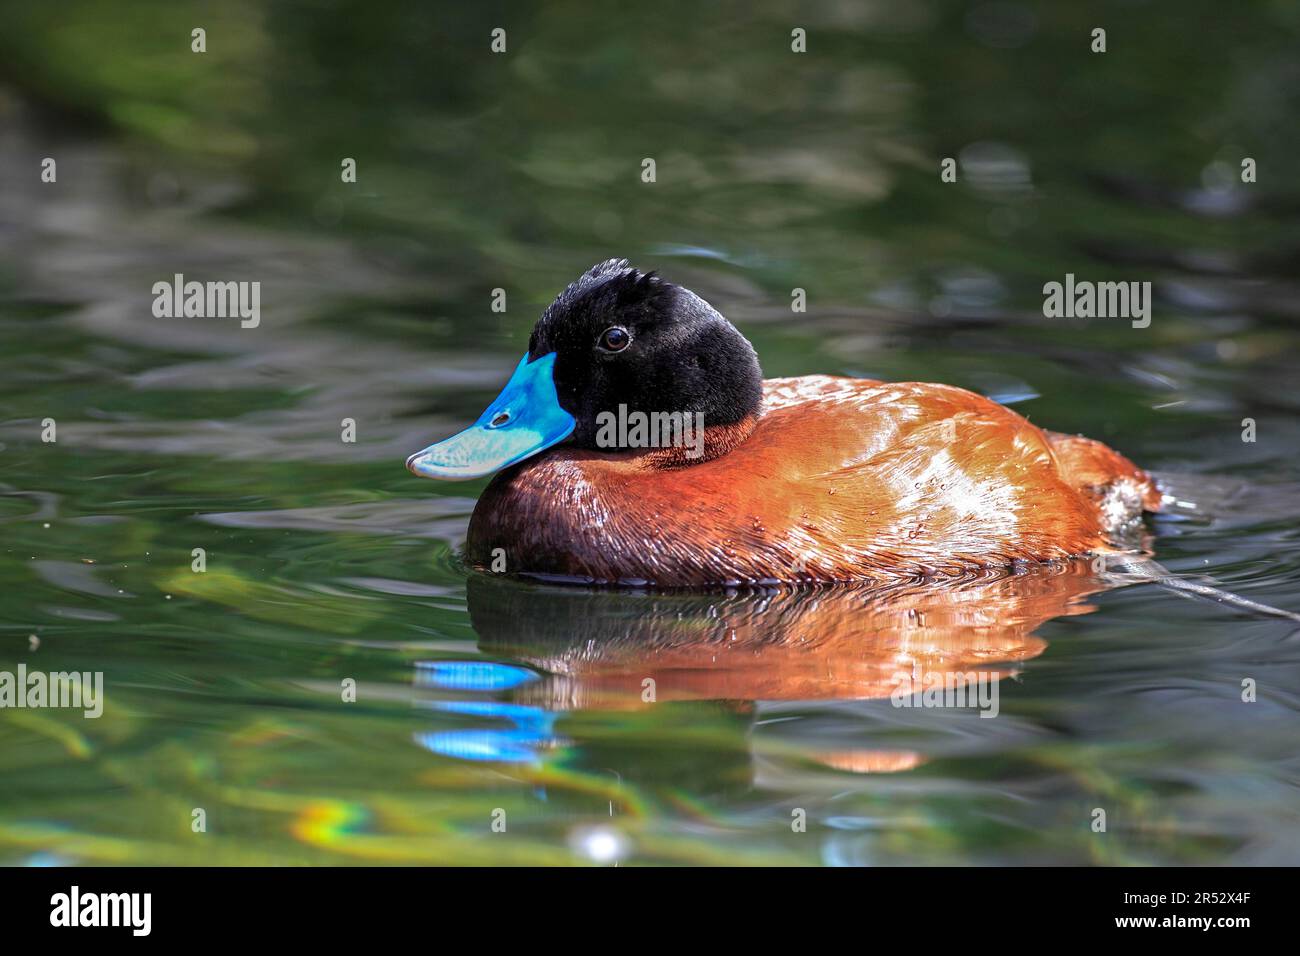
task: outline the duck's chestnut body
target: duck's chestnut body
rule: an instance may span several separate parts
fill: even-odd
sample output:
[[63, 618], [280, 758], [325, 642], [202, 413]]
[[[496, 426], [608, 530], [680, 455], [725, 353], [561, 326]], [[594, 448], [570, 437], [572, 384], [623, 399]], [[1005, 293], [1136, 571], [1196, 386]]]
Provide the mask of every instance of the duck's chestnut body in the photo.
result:
[[695, 464], [664, 450], [613, 453], [557, 448], [499, 474], [480, 498], [470, 523], [466, 555], [470, 562], [487, 568], [503, 552], [508, 570], [589, 581], [678, 586], [807, 581], [888, 580], [929, 575], [957, 575], [1023, 561], [1037, 562], [1106, 551], [1143, 510], [1157, 510], [1160, 496], [1150, 477], [1125, 458], [1094, 440], [1043, 431], [1006, 407], [962, 389], [941, 385], [812, 376], [764, 381], [762, 409], [752, 420], [710, 431], [707, 460]]
[[[613, 259], [595, 266], [564, 290], [540, 318], [511, 381], [473, 426], [410, 457], [407, 468], [424, 477], [461, 480], [501, 471], [479, 500], [468, 528], [467, 559], [480, 567], [589, 582], [642, 584], [664, 587], [899, 579], [958, 574], [1025, 561], [1040, 562], [1109, 550], [1144, 509], [1158, 509], [1161, 497], [1147, 474], [1097, 441], [1045, 432], [992, 400], [946, 385], [880, 382], [820, 376], [763, 381], [756, 353], [741, 333], [695, 293]], [[694, 425], [691, 441], [647, 449], [642, 438], [607, 427], [617, 415], [669, 416]]]

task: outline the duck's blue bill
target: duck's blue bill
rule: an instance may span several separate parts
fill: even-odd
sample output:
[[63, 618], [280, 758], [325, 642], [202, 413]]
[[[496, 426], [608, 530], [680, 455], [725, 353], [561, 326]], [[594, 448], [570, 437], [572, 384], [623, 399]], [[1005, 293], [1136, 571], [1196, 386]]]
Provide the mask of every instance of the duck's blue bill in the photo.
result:
[[575, 419], [559, 405], [553, 378], [554, 352], [530, 362], [526, 352], [508, 383], [473, 426], [443, 441], [431, 445], [407, 459], [407, 469], [417, 476], [448, 480], [465, 480], [485, 476], [547, 449], [567, 438], [575, 428]]

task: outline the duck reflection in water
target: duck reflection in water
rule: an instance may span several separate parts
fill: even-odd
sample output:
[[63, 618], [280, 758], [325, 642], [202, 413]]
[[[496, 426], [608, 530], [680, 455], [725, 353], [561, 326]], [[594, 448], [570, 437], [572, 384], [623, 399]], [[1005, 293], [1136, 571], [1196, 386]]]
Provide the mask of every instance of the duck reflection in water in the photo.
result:
[[[998, 683], [1044, 651], [1047, 643], [1034, 633], [1045, 621], [1093, 611], [1086, 598], [1112, 585], [1084, 561], [1071, 561], [937, 584], [929, 581], [884, 588], [846, 586], [704, 593], [574, 589], [474, 573], [468, 583], [468, 607], [481, 652], [516, 663], [431, 662], [421, 667], [419, 683], [443, 691], [492, 693], [496, 699], [450, 700], [432, 704], [439, 710], [498, 718], [499, 728], [425, 734], [421, 742], [435, 752], [466, 759], [513, 762], [539, 758], [543, 750], [560, 742], [555, 722], [564, 712], [637, 710], [696, 702], [715, 717], [722, 712], [752, 723], [759, 703], [892, 700], [895, 706], [921, 706], [924, 687], [969, 689], [965, 707], [989, 711], [988, 682], [996, 705]], [[906, 771], [924, 761], [924, 754], [856, 742], [811, 748], [802, 756], [847, 772]], [[578, 740], [578, 749], [591, 751], [596, 743]], [[608, 760], [588, 753], [582, 762]], [[978, 697], [971, 681], [983, 683]]]

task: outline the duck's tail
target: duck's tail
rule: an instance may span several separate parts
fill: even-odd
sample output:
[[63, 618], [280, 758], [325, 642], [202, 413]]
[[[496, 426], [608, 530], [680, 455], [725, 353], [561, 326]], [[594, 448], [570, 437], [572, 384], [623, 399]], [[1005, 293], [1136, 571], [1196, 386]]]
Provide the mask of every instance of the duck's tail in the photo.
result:
[[1300, 614], [1261, 603], [1208, 584], [1178, 576], [1148, 556], [1141, 554], [1112, 553], [1105, 555], [1103, 577], [1117, 584], [1135, 584], [1152, 583], [1166, 590], [1192, 600], [1204, 600], [1231, 607], [1258, 616], [1276, 618], [1300, 623]]

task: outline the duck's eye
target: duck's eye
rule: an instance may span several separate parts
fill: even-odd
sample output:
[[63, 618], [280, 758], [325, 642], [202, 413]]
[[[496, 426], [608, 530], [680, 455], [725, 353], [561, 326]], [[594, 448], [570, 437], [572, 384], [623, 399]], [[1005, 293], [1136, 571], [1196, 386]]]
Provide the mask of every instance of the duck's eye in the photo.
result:
[[617, 352], [626, 348], [631, 343], [631, 336], [625, 328], [615, 326], [605, 330], [600, 337], [600, 345], [605, 349], [611, 352]]

